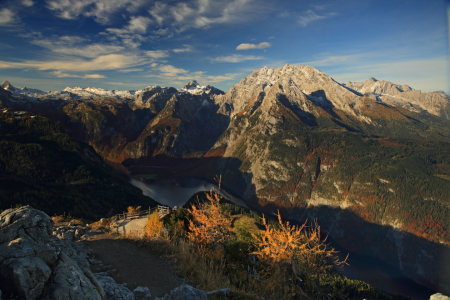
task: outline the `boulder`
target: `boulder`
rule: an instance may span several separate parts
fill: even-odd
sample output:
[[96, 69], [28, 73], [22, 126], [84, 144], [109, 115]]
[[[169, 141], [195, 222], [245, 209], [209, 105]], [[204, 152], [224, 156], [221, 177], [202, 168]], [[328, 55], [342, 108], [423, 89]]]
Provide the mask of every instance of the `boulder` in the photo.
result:
[[22, 258], [11, 258], [4, 261], [0, 268], [0, 275], [1, 287], [6, 291], [17, 294], [26, 299], [38, 299], [41, 295], [44, 289], [45, 284], [49, 278], [52, 272], [42, 259], [38, 257], [24, 257]]
[[434, 294], [430, 296], [430, 300], [450, 300], [450, 297], [443, 295], [440, 293], [436, 293], [438, 294]]
[[134, 300], [135, 298], [134, 293], [129, 290], [126, 286], [126, 284], [119, 284], [114, 281], [114, 279], [108, 276], [102, 276], [98, 274], [96, 274], [98, 280], [101, 284], [105, 292], [107, 300]]
[[14, 240], [20, 237], [40, 243], [46, 243], [52, 234], [53, 222], [49, 216], [43, 212], [35, 209], [29, 206], [25, 206], [18, 209], [9, 209], [0, 214], [0, 244]]
[[139, 286], [133, 290], [133, 293], [136, 299], [151, 299], [151, 294], [148, 288], [147, 287], [143, 287]]
[[101, 300], [102, 298], [99, 292], [88, 277], [84, 273], [76, 263], [63, 252], [59, 253], [59, 259], [53, 269], [52, 275], [48, 283], [48, 290], [44, 299], [60, 300], [67, 299], [90, 299]]

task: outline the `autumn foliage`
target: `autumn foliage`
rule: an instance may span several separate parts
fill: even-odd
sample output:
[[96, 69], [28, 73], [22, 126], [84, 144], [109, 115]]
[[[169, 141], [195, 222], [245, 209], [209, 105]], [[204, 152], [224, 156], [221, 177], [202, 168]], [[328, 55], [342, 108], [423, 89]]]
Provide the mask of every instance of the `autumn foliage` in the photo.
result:
[[194, 220], [189, 220], [189, 229], [190, 231], [188, 235], [190, 241], [197, 245], [200, 245], [208, 247], [214, 247], [226, 243], [233, 235], [231, 220], [230, 215], [222, 211], [220, 204], [220, 196], [211, 189], [209, 193], [206, 196], [209, 202], [200, 204], [198, 209], [194, 204], [188, 211], [194, 218]]
[[154, 211], [153, 214], [148, 217], [148, 220], [145, 229], [146, 233], [146, 237], [150, 239], [156, 239], [162, 236], [164, 225], [163, 226], [163, 221], [160, 219], [157, 211]]
[[127, 212], [129, 213], [133, 213], [138, 212], [141, 208], [141, 206], [135, 206], [137, 207], [129, 206], [128, 205]]
[[283, 223], [279, 212], [278, 215], [279, 228], [277, 229], [267, 224], [266, 220], [263, 216], [263, 223], [265, 230], [258, 235], [253, 235], [257, 250], [253, 253], [259, 260], [260, 264], [258, 270], [257, 280], [268, 298], [277, 299], [298, 299], [307, 298], [314, 294], [318, 300], [330, 293], [326, 291], [322, 291], [320, 279], [335, 265], [345, 264], [345, 262], [339, 262], [335, 257], [336, 251], [333, 249], [327, 249], [320, 237], [320, 227], [316, 224], [311, 228], [307, 228], [306, 223], [300, 226], [291, 226], [289, 222]]

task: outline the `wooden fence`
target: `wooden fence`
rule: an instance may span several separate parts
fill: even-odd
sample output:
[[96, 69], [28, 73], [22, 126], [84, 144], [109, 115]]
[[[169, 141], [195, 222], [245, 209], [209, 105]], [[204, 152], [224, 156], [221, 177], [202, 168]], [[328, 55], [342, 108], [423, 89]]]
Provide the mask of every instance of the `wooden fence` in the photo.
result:
[[153, 214], [154, 210], [158, 212], [158, 216], [161, 218], [168, 214], [171, 210], [176, 210], [177, 208], [176, 206], [172, 209], [170, 207], [157, 205], [159, 206], [152, 208], [147, 209], [149, 210], [142, 210], [135, 212], [129, 213], [123, 212], [122, 214], [118, 214], [115, 216], [115, 220], [130, 220], [148, 216], [152, 214]]

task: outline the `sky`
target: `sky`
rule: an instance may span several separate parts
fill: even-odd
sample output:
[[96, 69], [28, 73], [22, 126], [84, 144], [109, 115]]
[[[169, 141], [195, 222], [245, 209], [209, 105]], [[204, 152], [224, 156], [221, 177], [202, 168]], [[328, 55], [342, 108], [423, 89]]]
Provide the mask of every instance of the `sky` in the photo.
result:
[[0, 0], [0, 81], [8, 80], [13, 86], [24, 86], [54, 91], [76, 86], [123, 90], [134, 90], [156, 85], [180, 88], [195, 78], [201, 86], [209, 84], [225, 91], [255, 70], [262, 67], [279, 68], [285, 65], [309, 65], [329, 75], [339, 82], [364, 81], [371, 77], [411, 86], [424, 92], [442, 90], [449, 93], [449, 50], [447, 4], [446, 0], [376, 0], [295, 0], [197, 0], [187, 1], [119, 0]]

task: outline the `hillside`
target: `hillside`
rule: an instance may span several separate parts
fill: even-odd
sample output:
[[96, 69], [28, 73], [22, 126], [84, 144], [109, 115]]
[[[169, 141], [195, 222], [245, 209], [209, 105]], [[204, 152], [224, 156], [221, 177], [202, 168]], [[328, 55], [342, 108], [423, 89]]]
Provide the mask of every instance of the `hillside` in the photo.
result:
[[441, 93], [422, 93], [411, 88], [372, 79], [363, 84], [356, 83], [340, 84], [326, 74], [311, 67], [287, 65], [279, 69], [262, 68], [254, 71], [224, 94], [211, 87], [203, 87], [193, 81], [182, 89], [149, 87], [126, 98], [107, 98], [108, 93], [60, 99], [39, 98], [33, 99], [23, 94], [17, 97], [3, 92], [5, 105], [42, 113], [53, 119], [62, 121], [73, 135], [90, 145], [104, 158], [132, 168], [132, 173], [151, 174], [151, 178], [195, 177], [209, 180], [222, 173], [224, 188], [243, 198], [251, 208], [271, 214], [280, 208], [283, 217], [299, 221], [317, 218], [323, 229], [338, 243], [353, 252], [377, 257], [400, 269], [410, 278], [434, 289], [450, 291], [450, 265], [446, 259], [450, 252], [450, 184], [450, 122], [448, 118], [449, 98]]
[[89, 146], [80, 142], [69, 135], [63, 124], [53, 122], [43, 117], [25, 112], [8, 109], [0, 113], [0, 167], [2, 171], [0, 175], [0, 209], [2, 210], [19, 205], [31, 205], [35, 208], [45, 210], [49, 215], [60, 214], [70, 214], [75, 217], [80, 217], [92, 220], [104, 216], [123, 212], [130, 205], [155, 206], [156, 202], [147, 197], [143, 196], [141, 191], [113, 173], [100, 156]]

